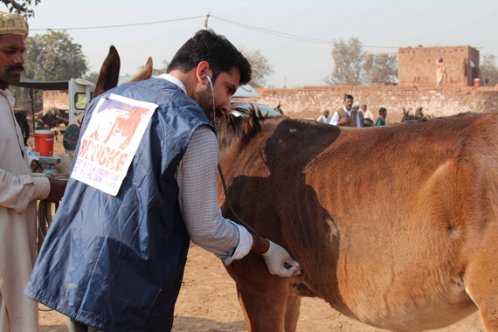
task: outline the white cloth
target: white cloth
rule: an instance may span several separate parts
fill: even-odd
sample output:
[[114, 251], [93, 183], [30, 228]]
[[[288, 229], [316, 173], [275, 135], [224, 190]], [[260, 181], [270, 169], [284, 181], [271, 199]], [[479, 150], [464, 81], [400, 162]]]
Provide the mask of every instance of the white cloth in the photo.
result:
[[[8, 90], [0, 90], [0, 233], [0, 295], [2, 304], [0, 310], [7, 310], [7, 316], [0, 312], [0, 321], [7, 317], [9, 322], [0, 322], [0, 329], [10, 322], [9, 332], [21, 331], [25, 332], [38, 331], [38, 315], [36, 303], [26, 297], [23, 293], [29, 278], [36, 256], [36, 200], [46, 198], [50, 189], [49, 179], [42, 177], [36, 177], [31, 175], [21, 132], [14, 118], [13, 110], [15, 99]], [[3, 328], [0, 332], [4, 332]]]
[[374, 117], [371, 111], [369, 110], [367, 110], [364, 114], [364, 118], [367, 119], [369, 119], [373, 121], [374, 119]]
[[320, 115], [316, 120], [318, 122], [329, 124], [331, 119], [328, 117], [324, 115]]
[[252, 237], [245, 228], [234, 223], [228, 219], [223, 218], [221, 211], [217, 203], [217, 168], [219, 153], [217, 140], [213, 131], [206, 126], [201, 126], [194, 133], [178, 168], [176, 176], [179, 187], [179, 196], [180, 208], [190, 237], [193, 242], [219, 256], [227, 266], [234, 260], [240, 259], [249, 253], [253, 242]]

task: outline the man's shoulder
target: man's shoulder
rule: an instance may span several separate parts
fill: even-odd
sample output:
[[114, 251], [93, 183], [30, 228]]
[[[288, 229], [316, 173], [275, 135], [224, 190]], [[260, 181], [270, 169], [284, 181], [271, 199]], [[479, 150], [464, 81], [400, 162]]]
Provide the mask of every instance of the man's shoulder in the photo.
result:
[[164, 79], [158, 78], [151, 78], [146, 80], [134, 82], [129, 82], [116, 87], [108, 91], [100, 97], [106, 97], [110, 94], [114, 94], [141, 101], [150, 102], [162, 106], [171, 107], [172, 104], [177, 104], [181, 105], [188, 104], [194, 104], [193, 100], [187, 97], [183, 91], [176, 85]]
[[342, 106], [341, 108], [339, 108], [336, 112], [337, 114], [342, 115], [347, 115], [347, 114]]

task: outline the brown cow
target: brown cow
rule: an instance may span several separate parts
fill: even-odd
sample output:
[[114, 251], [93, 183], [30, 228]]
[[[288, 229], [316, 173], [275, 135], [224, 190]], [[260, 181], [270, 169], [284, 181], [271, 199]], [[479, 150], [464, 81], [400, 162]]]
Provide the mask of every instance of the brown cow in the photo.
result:
[[[488, 114], [466, 114], [409, 125], [396, 125], [383, 128], [349, 129], [281, 117], [266, 119], [260, 122], [254, 118], [234, 119], [218, 124], [218, 133], [221, 144], [221, 166], [225, 173], [229, 194], [234, 210], [263, 236], [285, 246], [301, 264], [304, 274], [291, 280], [269, 275], [260, 256], [250, 256], [227, 267], [235, 282], [249, 331], [294, 331], [299, 316], [300, 295], [318, 296], [345, 315], [377, 327], [401, 331], [432, 329], [449, 325], [479, 309], [486, 331], [498, 331], [498, 113]], [[224, 195], [220, 193], [220, 200], [228, 217], [233, 217], [224, 201]]]
[[[228, 270], [236, 282], [239, 297], [250, 331], [294, 331], [299, 316], [300, 296], [319, 296], [345, 315], [374, 326], [401, 331], [431, 329], [448, 325], [479, 309], [487, 331], [498, 331], [498, 113], [486, 114], [465, 114], [413, 124], [361, 129], [342, 128], [308, 121], [293, 120], [283, 117], [265, 119], [222, 117], [217, 120], [221, 165], [227, 179], [229, 196], [236, 211], [261, 234], [288, 248], [301, 264], [304, 272], [303, 276], [287, 279], [271, 276], [260, 256], [253, 255], [229, 265]], [[234, 218], [222, 193], [219, 197], [226, 215]]]

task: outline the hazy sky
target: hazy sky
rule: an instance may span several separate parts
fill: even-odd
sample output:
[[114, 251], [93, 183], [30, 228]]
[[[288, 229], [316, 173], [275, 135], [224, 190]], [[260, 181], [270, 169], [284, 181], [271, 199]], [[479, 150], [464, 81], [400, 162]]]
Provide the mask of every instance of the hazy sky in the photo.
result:
[[[448, 46], [469, 45], [478, 48], [482, 54], [493, 54], [498, 56], [498, 0], [480, 0], [468, 1], [444, 0], [393, 1], [381, 0], [307, 0], [303, 1], [215, 0], [210, 1], [168, 0], [43, 0], [35, 9], [35, 17], [29, 19], [31, 34], [46, 33], [46, 28], [65, 29], [82, 48], [91, 71], [98, 71], [110, 45], [116, 46], [122, 58], [121, 74], [134, 74], [149, 56], [153, 56], [155, 67], [162, 67], [165, 60], [169, 60], [180, 46], [198, 30], [204, 28], [204, 17], [210, 11], [209, 27], [226, 36], [234, 45], [253, 51], [259, 50], [270, 62], [275, 72], [268, 79], [268, 85], [294, 87], [312, 85], [324, 85], [324, 79], [332, 70], [332, 40], [358, 37], [368, 52], [396, 52], [398, 47], [417, 46]], [[138, 25], [95, 29], [90, 27], [125, 25]]]

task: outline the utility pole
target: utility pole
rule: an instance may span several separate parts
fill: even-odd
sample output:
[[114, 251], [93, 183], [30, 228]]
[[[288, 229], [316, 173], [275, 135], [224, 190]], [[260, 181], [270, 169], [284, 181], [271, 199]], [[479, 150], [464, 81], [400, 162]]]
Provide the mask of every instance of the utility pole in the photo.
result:
[[208, 21], [210, 16], [210, 12], [209, 11], [205, 18], [204, 25], [204, 27], [207, 31], [208, 27]]

